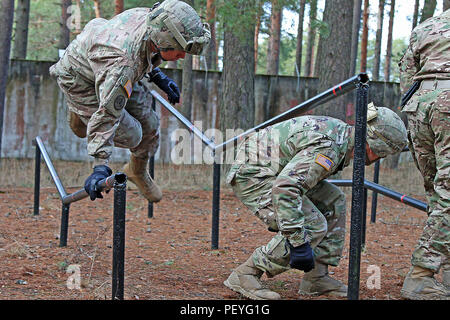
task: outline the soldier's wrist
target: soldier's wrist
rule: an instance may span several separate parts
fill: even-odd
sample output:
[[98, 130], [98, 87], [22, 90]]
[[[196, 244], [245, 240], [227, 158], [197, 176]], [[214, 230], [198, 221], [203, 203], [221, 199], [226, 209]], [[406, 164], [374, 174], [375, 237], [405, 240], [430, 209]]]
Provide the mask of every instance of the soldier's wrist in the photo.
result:
[[96, 166], [100, 165], [104, 165], [108, 166], [109, 160], [109, 158], [94, 158], [93, 164], [92, 167], [93, 168]]
[[303, 228], [299, 229], [294, 232], [286, 233], [282, 233], [293, 247], [297, 247], [302, 245], [309, 241], [307, 241], [307, 239], [306, 235], [305, 230], [306, 229]]

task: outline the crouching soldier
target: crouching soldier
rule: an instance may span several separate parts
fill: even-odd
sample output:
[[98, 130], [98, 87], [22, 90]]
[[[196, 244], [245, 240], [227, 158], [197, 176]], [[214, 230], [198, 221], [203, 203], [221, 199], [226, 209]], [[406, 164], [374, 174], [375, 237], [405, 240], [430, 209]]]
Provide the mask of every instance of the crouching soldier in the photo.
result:
[[[299, 294], [316, 295], [347, 296], [347, 286], [329, 276], [328, 266], [338, 266], [342, 254], [345, 236], [346, 203], [344, 194], [339, 188], [324, 180], [347, 166], [353, 157], [355, 128], [337, 119], [324, 116], [302, 116], [276, 124], [247, 137], [238, 148], [237, 159], [230, 169], [227, 180], [231, 185], [237, 197], [260, 219], [268, 226], [269, 230], [277, 233], [268, 244], [257, 248], [248, 259], [234, 270], [224, 282], [225, 286], [251, 299], [281, 299], [279, 294], [263, 287], [259, 279], [264, 272], [269, 278], [293, 268], [303, 270], [305, 274], [300, 285]], [[367, 121], [366, 166], [379, 159], [402, 151], [407, 143], [407, 135], [405, 126], [399, 116], [389, 109], [369, 104]], [[277, 141], [279, 142], [271, 144], [266, 141]]]
[[194, 9], [184, 2], [175, 0], [166, 0], [161, 4], [157, 4], [151, 8], [136, 8], [125, 11], [109, 20], [98, 18], [89, 22], [75, 40], [70, 43], [61, 59], [50, 68], [50, 74], [56, 77], [59, 86], [63, 92], [68, 106], [68, 121], [73, 132], [80, 138], [87, 137], [87, 150], [89, 155], [94, 157], [93, 172], [85, 182], [85, 189], [92, 200], [103, 197], [96, 187], [98, 181], [112, 174], [108, 164], [114, 146], [129, 149], [131, 153], [130, 162], [122, 169], [128, 178], [136, 185], [145, 198], [152, 202], [159, 202], [163, 193], [150, 177], [146, 168], [149, 157], [155, 153], [159, 144], [159, 119], [150, 106], [150, 92], [145, 82], [151, 81], [167, 94], [169, 102], [173, 104], [180, 101], [179, 87], [157, 67], [163, 61], [174, 61], [184, 57], [186, 53], [197, 55], [202, 54], [209, 44], [210, 38], [209, 26], [203, 23]]

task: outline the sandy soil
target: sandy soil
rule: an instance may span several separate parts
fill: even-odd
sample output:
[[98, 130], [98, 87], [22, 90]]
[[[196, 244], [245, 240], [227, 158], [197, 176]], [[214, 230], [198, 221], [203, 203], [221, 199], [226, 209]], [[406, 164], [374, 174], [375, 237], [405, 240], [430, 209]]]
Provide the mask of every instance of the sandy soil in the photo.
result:
[[[243, 298], [223, 285], [231, 270], [246, 260], [256, 247], [267, 243], [273, 234], [237, 200], [230, 190], [224, 189], [221, 195], [219, 250], [211, 250], [211, 218], [212, 192], [208, 190], [175, 191], [165, 190], [164, 199], [155, 206], [153, 219], [147, 218], [147, 202], [134, 190], [127, 190], [125, 285], [125, 298], [131, 300], [159, 299], [234, 300]], [[87, 199], [71, 204], [68, 245], [64, 248], [59, 247], [59, 229], [61, 209], [61, 202], [55, 188], [42, 188], [40, 199], [40, 215], [33, 216], [33, 188], [0, 188], [0, 299], [111, 299], [112, 223], [113, 192], [94, 202]], [[372, 225], [367, 217], [366, 245], [361, 256], [360, 300], [399, 300], [403, 279], [409, 268], [411, 253], [422, 230], [426, 217], [425, 213], [380, 195], [377, 222]], [[303, 273], [297, 270], [291, 270], [268, 280], [265, 274], [262, 279], [266, 286], [281, 294], [285, 300], [308, 299], [321, 299], [325, 297], [299, 297], [297, 292]], [[348, 231], [343, 258], [339, 267], [329, 269], [334, 277], [346, 283], [348, 274], [349, 236]], [[66, 271], [70, 265], [79, 265], [81, 273], [81, 290], [67, 288], [67, 281], [70, 276]], [[378, 267], [380, 271], [380, 287], [372, 279]], [[350, 216], [348, 212], [347, 227], [349, 232]], [[78, 189], [68, 189], [72, 193]], [[350, 209], [350, 196], [347, 205]]]

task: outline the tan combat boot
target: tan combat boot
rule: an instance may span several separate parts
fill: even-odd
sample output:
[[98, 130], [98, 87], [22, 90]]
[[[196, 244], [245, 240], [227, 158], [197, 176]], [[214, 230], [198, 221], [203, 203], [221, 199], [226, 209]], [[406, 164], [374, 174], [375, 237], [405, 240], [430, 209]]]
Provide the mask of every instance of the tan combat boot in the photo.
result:
[[305, 273], [301, 282], [300, 287], [298, 293], [302, 295], [328, 295], [338, 297], [347, 297], [347, 286], [341, 282], [332, 278], [328, 274], [328, 265], [322, 264], [316, 262], [314, 269], [309, 272]]
[[254, 265], [252, 257], [251, 256], [248, 260], [234, 270], [230, 275], [224, 282], [224, 285], [232, 290], [237, 292], [241, 294], [250, 299], [257, 300], [278, 300], [282, 297], [277, 293], [263, 287], [259, 280], [263, 273], [263, 271], [259, 269]]
[[69, 123], [70, 127], [74, 133], [74, 134], [80, 138], [85, 138], [87, 135], [87, 127], [81, 120], [77, 114], [71, 111], [69, 111]]
[[427, 269], [417, 266], [413, 266], [410, 270], [405, 278], [401, 292], [401, 296], [407, 299], [416, 300], [449, 300], [449, 295], [447, 291], [443, 285], [437, 281], [433, 276], [434, 274], [432, 270]]
[[130, 162], [125, 165], [122, 170], [127, 176], [127, 178], [137, 186], [139, 190], [148, 201], [153, 202], [159, 202], [162, 198], [162, 193], [160, 189], [152, 179], [149, 174], [147, 170], [147, 166], [148, 160], [146, 159], [137, 158], [132, 154], [130, 158]]

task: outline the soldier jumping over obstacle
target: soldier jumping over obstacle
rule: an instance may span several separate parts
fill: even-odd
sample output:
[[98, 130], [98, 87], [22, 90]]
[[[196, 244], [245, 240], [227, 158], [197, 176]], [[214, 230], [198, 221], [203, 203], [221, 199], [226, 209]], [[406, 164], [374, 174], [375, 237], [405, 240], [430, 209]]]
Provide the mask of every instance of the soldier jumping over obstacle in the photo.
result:
[[129, 149], [131, 153], [130, 162], [122, 169], [128, 178], [135, 184], [146, 199], [152, 202], [159, 202], [163, 193], [151, 178], [146, 169], [149, 157], [155, 153], [159, 145], [159, 119], [150, 106], [150, 93], [143, 82], [144, 75], [167, 94], [169, 102], [173, 104], [179, 102], [180, 94], [178, 86], [157, 67], [163, 61], [174, 61], [185, 57], [186, 53], [197, 55], [202, 54], [209, 44], [210, 38], [209, 26], [202, 22], [195, 10], [183, 1], [167, 0], [161, 4], [157, 4], [151, 8], [138, 8], [127, 10], [109, 20], [98, 18], [89, 22], [75, 40], [70, 43], [61, 59], [50, 68], [50, 74], [57, 77], [58, 84], [65, 96], [69, 111], [68, 120], [72, 131], [80, 138], [87, 138], [88, 154], [94, 157], [93, 172], [86, 180], [84, 187], [92, 200], [103, 197], [96, 187], [96, 183], [112, 174], [108, 164], [114, 146]]
[[[298, 294], [343, 296], [347, 296], [347, 285], [328, 276], [328, 265], [337, 266], [341, 258], [345, 236], [346, 203], [344, 194], [339, 188], [324, 180], [347, 166], [353, 157], [355, 128], [337, 119], [324, 116], [301, 116], [272, 126], [246, 137], [238, 148], [237, 159], [230, 169], [227, 180], [231, 185], [237, 197], [260, 219], [268, 226], [269, 230], [277, 233], [268, 244], [257, 248], [248, 259], [234, 270], [224, 282], [225, 286], [251, 299], [281, 299], [279, 294], [263, 287], [259, 279], [264, 272], [271, 277], [293, 268], [308, 272], [304, 275]], [[367, 115], [366, 166], [379, 159], [402, 151], [407, 143], [407, 135], [405, 126], [399, 116], [389, 109], [370, 104]], [[274, 152], [278, 152], [278, 156], [262, 164], [261, 158], [267, 160]], [[277, 136], [278, 143], [272, 145], [266, 142]], [[259, 161], [251, 161], [257, 157]]]

